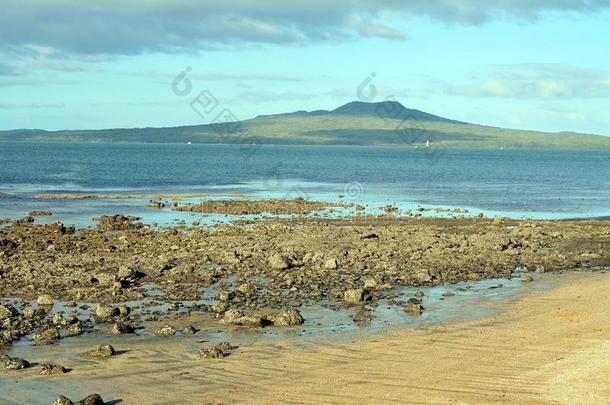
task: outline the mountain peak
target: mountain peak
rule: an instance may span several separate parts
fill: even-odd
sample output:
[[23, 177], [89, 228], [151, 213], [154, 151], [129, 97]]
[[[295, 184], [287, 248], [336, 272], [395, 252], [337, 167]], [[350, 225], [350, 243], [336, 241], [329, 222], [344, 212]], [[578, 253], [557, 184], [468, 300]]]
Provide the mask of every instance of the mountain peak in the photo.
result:
[[397, 101], [389, 100], [379, 102], [368, 102], [356, 101], [350, 102], [330, 112], [331, 114], [346, 115], [369, 115], [387, 119], [395, 119], [409, 121], [429, 121], [450, 123], [457, 124], [465, 124], [462, 122], [448, 119], [418, 110], [407, 108]]

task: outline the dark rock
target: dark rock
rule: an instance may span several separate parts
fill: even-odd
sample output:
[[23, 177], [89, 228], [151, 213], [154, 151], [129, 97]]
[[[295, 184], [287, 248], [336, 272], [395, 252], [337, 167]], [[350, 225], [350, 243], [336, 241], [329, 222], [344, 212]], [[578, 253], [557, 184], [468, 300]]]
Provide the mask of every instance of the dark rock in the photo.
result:
[[60, 396], [56, 398], [52, 405], [73, 405], [73, 402], [69, 399], [66, 397], [62, 395], [60, 395]]
[[44, 364], [42, 365], [41, 366], [40, 375], [46, 375], [44, 376], [62, 374], [66, 373], [67, 370], [62, 366], [50, 364]]
[[61, 336], [60, 335], [59, 329], [55, 328], [50, 328], [38, 333], [37, 333], [33, 335], [33, 339], [38, 342], [44, 342], [56, 340], [59, 340]]
[[197, 353], [197, 357], [200, 359], [208, 359], [223, 358], [225, 355], [224, 351], [222, 350], [218, 347], [215, 347], [211, 348], [205, 348], [201, 350]]
[[5, 368], [9, 370], [18, 370], [28, 368], [30, 367], [30, 363], [26, 360], [19, 358], [11, 358], [9, 356], [5, 362]]
[[19, 313], [12, 305], [8, 304], [0, 304], [0, 320], [11, 319], [15, 318], [15, 317], [19, 316]]
[[67, 327], [67, 332], [69, 336], [77, 336], [82, 334], [83, 330], [82, 324], [79, 320], [78, 322], [72, 324]]
[[424, 308], [421, 304], [420, 300], [416, 298], [410, 298], [404, 308], [405, 312], [411, 315], [419, 315], [423, 312]]
[[370, 315], [366, 309], [362, 308], [352, 317], [353, 321], [357, 323], [369, 323], [371, 319]]
[[182, 330], [182, 333], [185, 335], [193, 335], [197, 333], [200, 330], [195, 327], [191, 325], [189, 325]]
[[75, 403], [74, 405], [104, 405], [105, 403], [101, 396], [97, 394], [92, 394], [81, 400]]
[[127, 334], [131, 334], [135, 333], [135, 328], [131, 325], [126, 323], [120, 322], [118, 322], [114, 324], [111, 333], [114, 335]]
[[224, 342], [222, 342], [216, 345], [215, 347], [225, 352], [229, 351], [235, 348], [235, 347], [231, 345], [232, 344], [226, 341]]

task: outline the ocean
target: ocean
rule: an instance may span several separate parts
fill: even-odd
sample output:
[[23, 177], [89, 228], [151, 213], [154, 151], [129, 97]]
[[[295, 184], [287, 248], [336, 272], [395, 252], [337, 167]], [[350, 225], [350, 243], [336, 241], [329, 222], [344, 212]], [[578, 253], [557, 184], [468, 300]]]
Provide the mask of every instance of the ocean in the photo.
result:
[[33, 210], [52, 210], [55, 215], [40, 221], [61, 221], [79, 226], [90, 226], [94, 217], [104, 214], [122, 213], [142, 217], [145, 222], [167, 224], [187, 214], [149, 208], [145, 205], [148, 199], [72, 200], [43, 200], [33, 198], [38, 193], [98, 193], [111, 195], [209, 193], [229, 198], [233, 194], [258, 198], [303, 198], [352, 202], [364, 205], [369, 213], [379, 212], [388, 203], [406, 209], [442, 207], [468, 209], [470, 215], [506, 216], [517, 218], [562, 218], [610, 216], [610, 160], [608, 151], [523, 150], [491, 150], [334, 146], [222, 145], [180, 144], [108, 144], [0, 142], [0, 218], [18, 218]]

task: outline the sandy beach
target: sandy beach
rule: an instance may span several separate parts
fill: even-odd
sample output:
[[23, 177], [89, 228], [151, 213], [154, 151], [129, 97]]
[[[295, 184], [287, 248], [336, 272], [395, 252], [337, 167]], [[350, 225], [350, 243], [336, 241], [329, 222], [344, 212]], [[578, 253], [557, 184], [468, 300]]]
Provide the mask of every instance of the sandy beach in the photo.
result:
[[[305, 346], [294, 341], [264, 340], [237, 348], [227, 358], [201, 362], [188, 353], [193, 350], [182, 339], [158, 340], [156, 344], [129, 343], [122, 347], [124, 354], [83, 367], [79, 361], [73, 371], [52, 381], [27, 371], [18, 382], [22, 398], [13, 397], [14, 404], [31, 396], [31, 390], [49, 384], [50, 391], [63, 388], [72, 394], [100, 393], [107, 402], [126, 404], [170, 404], [191, 403], [214, 404], [250, 403], [362, 404], [381, 403], [607, 403], [610, 395], [607, 377], [610, 370], [610, 298], [607, 293], [610, 286], [610, 278], [606, 272], [569, 273], [558, 275], [551, 288], [532, 291], [522, 297], [494, 303], [493, 307], [501, 311], [496, 315], [469, 321], [455, 321], [415, 328], [401, 328], [385, 334], [353, 337], [350, 342], [338, 343], [321, 337], [318, 345]], [[49, 402], [59, 392], [48, 392]], [[14, 379], [5, 370], [0, 377]]]

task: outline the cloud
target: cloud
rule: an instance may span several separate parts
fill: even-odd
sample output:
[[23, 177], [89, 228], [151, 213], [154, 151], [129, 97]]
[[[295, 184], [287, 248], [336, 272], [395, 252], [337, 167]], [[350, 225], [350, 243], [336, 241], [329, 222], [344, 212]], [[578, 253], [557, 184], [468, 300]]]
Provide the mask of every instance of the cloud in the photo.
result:
[[494, 19], [508, 17], [534, 21], [546, 12], [570, 12], [591, 13], [609, 6], [610, 0], [386, 0], [373, 1], [353, 0], [295, 0], [282, 2], [275, 0], [127, 0], [76, 1], [70, 0], [7, 0], [0, 15], [0, 51], [10, 51], [30, 61], [61, 59], [83, 63], [101, 58], [138, 54], [149, 51], [170, 53], [177, 52], [197, 52], [208, 49], [224, 49], [239, 46], [243, 47], [277, 44], [289, 46], [302, 45], [317, 41], [343, 41], [365, 36], [403, 40], [408, 37], [404, 30], [408, 17], [422, 16], [452, 24], [479, 25]]
[[557, 64], [523, 64], [520, 65], [497, 66], [494, 71], [470, 83], [453, 85], [445, 85], [445, 92], [451, 95], [473, 97], [487, 97], [529, 99], [544, 99], [605, 98], [610, 97], [610, 71], [605, 71], [581, 68], [573, 66]]
[[[302, 78], [292, 76], [272, 74], [248, 73], [249, 72], [239, 73], [211, 72], [190, 72], [188, 78], [198, 80], [231, 81], [254, 81], [277, 82], [303, 82]], [[147, 78], [155, 78], [172, 80], [176, 77], [176, 72], [146, 71], [137, 71], [135, 72], [128, 72], [126, 75]]]

